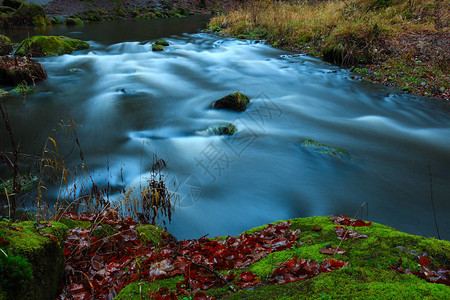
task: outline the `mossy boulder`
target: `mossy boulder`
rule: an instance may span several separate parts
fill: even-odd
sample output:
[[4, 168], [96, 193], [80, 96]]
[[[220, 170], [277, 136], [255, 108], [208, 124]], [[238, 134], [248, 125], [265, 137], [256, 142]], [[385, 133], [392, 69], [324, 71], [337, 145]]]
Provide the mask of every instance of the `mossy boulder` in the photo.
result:
[[[16, 272], [14, 276], [22, 279], [12, 285], [12, 281], [11, 274], [2, 274], [3, 279], [0, 283], [0, 288], [6, 296], [6, 299], [55, 299], [57, 295], [60, 282], [62, 279], [64, 271], [64, 259], [63, 244], [68, 232], [68, 228], [63, 224], [55, 222], [50, 223], [48, 227], [42, 226], [39, 230], [43, 235], [39, 234], [34, 221], [28, 221], [24, 222], [9, 224], [6, 222], [0, 222], [0, 236], [5, 242], [1, 247], [3, 252], [0, 251], [0, 255], [6, 254], [12, 257], [18, 257], [12, 262], [7, 262], [16, 266]], [[32, 280], [27, 274], [27, 269], [31, 265], [32, 275]], [[43, 236], [48, 234], [51, 236]]]
[[164, 46], [169, 46], [169, 44], [166, 40], [162, 39], [160, 39], [154, 42], [156, 43], [153, 44]]
[[0, 56], [9, 55], [13, 50], [13, 45], [8, 37], [0, 34]]
[[40, 63], [30, 58], [26, 57], [0, 57], [0, 84], [9, 85], [17, 85], [25, 82], [28, 84], [33, 84], [38, 81], [45, 80], [47, 76], [46, 72]]
[[82, 19], [78, 18], [68, 18], [65, 20], [65, 24], [68, 25], [83, 25], [84, 23], [84, 21]]
[[162, 45], [152, 44], [152, 51], [162, 51], [164, 50], [164, 46]]
[[89, 43], [76, 39], [69, 38], [64, 36], [34, 36], [23, 40], [14, 54], [20, 56], [42, 57], [45, 56], [55, 56], [72, 53], [74, 51], [78, 50], [87, 49], [90, 47]]
[[9, 22], [14, 26], [46, 26], [51, 24], [50, 20], [48, 19], [42, 6], [33, 4], [23, 3], [17, 9], [11, 16]]
[[250, 102], [249, 98], [245, 95], [241, 93], [238, 90], [238, 92], [230, 94], [216, 101], [213, 106], [217, 109], [225, 109], [237, 111], [244, 111], [247, 107], [247, 106]]
[[302, 147], [311, 151], [343, 159], [347, 159], [351, 158], [351, 156], [349, 152], [345, 149], [339, 147], [335, 147], [324, 144], [312, 139], [305, 139], [301, 144]]

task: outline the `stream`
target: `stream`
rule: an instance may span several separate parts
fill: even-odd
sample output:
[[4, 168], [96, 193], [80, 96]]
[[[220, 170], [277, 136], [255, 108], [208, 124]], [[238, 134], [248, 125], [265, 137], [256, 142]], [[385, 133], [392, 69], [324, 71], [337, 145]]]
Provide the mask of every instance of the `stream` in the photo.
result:
[[[67, 55], [39, 59], [50, 77], [35, 86], [35, 92], [25, 98], [8, 98], [6, 103], [15, 132], [26, 151], [41, 153], [46, 138], [53, 135], [59, 121], [70, 115], [77, 124], [77, 133], [91, 176], [99, 182], [120, 188], [138, 186], [150, 172], [154, 152], [167, 163], [166, 178], [170, 190], [175, 186], [178, 199], [168, 230], [178, 238], [197, 238], [204, 236], [236, 235], [247, 229], [267, 223], [291, 218], [337, 214], [361, 217], [388, 225], [405, 232], [428, 236], [437, 236], [430, 193], [430, 178], [440, 237], [450, 241], [450, 118], [448, 106], [406, 94], [394, 89], [350, 79], [350, 72], [311, 57], [274, 48], [257, 41], [238, 40], [200, 31], [208, 21], [208, 16], [196, 16], [188, 18], [145, 21], [121, 21], [75, 27], [55, 26], [42, 31], [18, 29], [6, 33], [16, 42], [35, 34], [64, 35], [90, 42], [92, 48]], [[213, 101], [238, 90], [249, 97], [251, 102], [246, 111], [240, 113], [212, 108]], [[301, 143], [306, 139], [313, 139], [330, 146], [346, 149], [349, 155], [342, 156], [319, 153]], [[231, 121], [239, 130], [234, 136], [217, 136], [209, 134], [207, 128]], [[166, 39], [170, 44], [163, 52], [151, 52], [151, 43], [160, 38]], [[9, 149], [9, 143], [3, 125], [0, 134], [0, 149]], [[79, 164], [79, 157], [72, 154], [72, 164]], [[64, 136], [59, 132], [58, 143], [64, 142]], [[56, 192], [49, 191], [50, 198], [56, 198]]]

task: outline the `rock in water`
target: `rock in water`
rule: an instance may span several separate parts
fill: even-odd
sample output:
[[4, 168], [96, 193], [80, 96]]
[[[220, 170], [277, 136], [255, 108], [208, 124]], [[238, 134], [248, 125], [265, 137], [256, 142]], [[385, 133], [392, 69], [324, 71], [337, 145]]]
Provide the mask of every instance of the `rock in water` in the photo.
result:
[[237, 111], [244, 111], [249, 103], [250, 101], [248, 97], [238, 91], [238, 92], [231, 94], [228, 95], [218, 100], [214, 103], [214, 108], [221, 109], [227, 109]]
[[70, 38], [63, 36], [34, 36], [23, 40], [19, 47], [14, 54], [16, 55], [23, 56], [39, 57], [46, 56], [55, 56], [72, 53], [74, 51], [83, 49], [87, 49], [90, 47], [89, 43], [79, 40]]

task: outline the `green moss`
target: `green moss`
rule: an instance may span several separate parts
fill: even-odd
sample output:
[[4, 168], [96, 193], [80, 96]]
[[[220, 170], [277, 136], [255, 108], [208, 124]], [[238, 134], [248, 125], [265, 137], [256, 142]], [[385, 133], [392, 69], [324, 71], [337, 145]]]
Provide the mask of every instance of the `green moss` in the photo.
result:
[[63, 224], [56, 222], [52, 222], [52, 226], [41, 229], [42, 232], [49, 233], [58, 238], [58, 244], [48, 237], [40, 235], [36, 232], [33, 221], [28, 221], [24, 222], [12, 224], [23, 228], [23, 231], [14, 230], [9, 227], [7, 222], [0, 222], [0, 236], [5, 240], [11, 242], [3, 249], [8, 253], [25, 258], [31, 264], [33, 273], [33, 280], [28, 284], [19, 289], [18, 293], [11, 296], [15, 299], [55, 299], [58, 290], [60, 281], [63, 275], [64, 262], [63, 243], [68, 233], [68, 228]]
[[68, 25], [83, 25], [84, 23], [84, 21], [82, 19], [78, 18], [67, 18], [65, 24]]
[[154, 42], [156, 43], [153, 44], [158, 45], [165, 46], [169, 46], [169, 44], [166, 40], [162, 39], [160, 39]]
[[15, 55], [25, 56], [28, 55], [35, 57], [46, 56], [54, 56], [66, 54], [71, 53], [74, 51], [89, 48], [89, 43], [83, 41], [62, 36], [34, 36], [26, 39], [21, 43], [15, 53]]
[[168, 233], [162, 229], [158, 227], [153, 225], [147, 224], [148, 225], [143, 225], [139, 226], [136, 228], [140, 237], [142, 241], [146, 243], [150, 243], [151, 245], [156, 246], [163, 244], [165, 240], [164, 238], [168, 236]]
[[62, 218], [58, 221], [61, 223], [67, 226], [69, 230], [70, 229], [73, 229], [77, 227], [79, 227], [83, 229], [89, 228], [91, 225], [91, 223], [86, 221], [75, 220], [64, 218]]
[[13, 44], [12, 44], [10, 39], [7, 36], [3, 35], [0, 34], [0, 56], [7, 55], [9, 55], [13, 50]]
[[212, 128], [214, 134], [217, 135], [232, 135], [237, 132], [237, 130], [236, 126], [231, 123], [226, 123]]
[[0, 252], [0, 290], [6, 291], [6, 294], [12, 295], [20, 293], [20, 289], [30, 283], [33, 277], [32, 274], [32, 268], [31, 264], [27, 260], [27, 259], [21, 256], [17, 256], [10, 254], [7, 257], [4, 252]]
[[315, 152], [325, 154], [336, 157], [341, 158], [346, 158], [346, 159], [350, 158], [350, 155], [348, 151], [342, 148], [330, 146], [319, 142], [315, 140], [311, 139], [305, 139], [302, 143], [301, 145], [306, 148]]
[[157, 292], [160, 288], [168, 288], [168, 293], [177, 291], [176, 284], [184, 279], [182, 276], [178, 276], [169, 278], [153, 282], [149, 282], [145, 281], [134, 282], [125, 287], [114, 299], [117, 300], [134, 300], [153, 299], [152, 294]]
[[[18, 179], [21, 181], [20, 184], [22, 186], [21, 191], [25, 191], [29, 190], [35, 186], [37, 179], [37, 177], [33, 175], [26, 175]], [[20, 83], [12, 90], [12, 94], [23, 95], [29, 94], [34, 92], [34, 88], [28, 86], [28, 84], [24, 83]], [[10, 188], [12, 188], [12, 180], [10, 179], [6, 182], [8, 183]]]
[[164, 49], [164, 47], [162, 45], [152, 44], [152, 51], [163, 51]]
[[20, 7], [13, 13], [12, 18], [12, 22], [18, 25], [25, 25], [42, 26], [46, 26], [51, 24], [50, 20], [46, 16], [45, 12], [42, 6], [33, 4], [22, 3]]

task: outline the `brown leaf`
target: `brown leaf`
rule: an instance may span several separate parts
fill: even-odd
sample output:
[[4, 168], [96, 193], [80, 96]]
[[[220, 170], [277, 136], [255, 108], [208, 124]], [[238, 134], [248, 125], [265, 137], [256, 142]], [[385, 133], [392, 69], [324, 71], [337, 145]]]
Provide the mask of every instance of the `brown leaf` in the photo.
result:
[[335, 231], [338, 238], [338, 239], [345, 240], [361, 238], [368, 238], [368, 236], [360, 233], [352, 229], [348, 228], [344, 228], [340, 226], [335, 226]]

